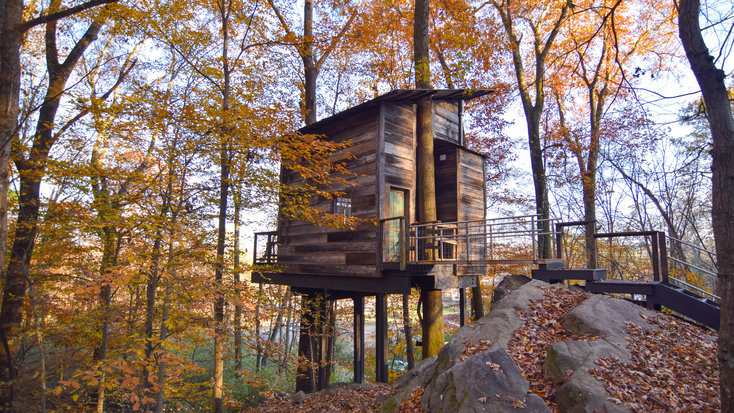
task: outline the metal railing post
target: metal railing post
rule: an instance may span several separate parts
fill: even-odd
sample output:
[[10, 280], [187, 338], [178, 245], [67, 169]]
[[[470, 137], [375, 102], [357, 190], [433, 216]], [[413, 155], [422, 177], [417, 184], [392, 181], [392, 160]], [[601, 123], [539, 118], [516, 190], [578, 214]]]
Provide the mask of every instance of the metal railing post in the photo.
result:
[[537, 226], [535, 221], [536, 217], [537, 216], [531, 216], [531, 236], [532, 242], [531, 253], [531, 257], [534, 261], [537, 257], [536, 252], [536, 236], [539, 234]]
[[493, 227], [490, 223], [489, 228], [489, 239], [490, 243], [489, 248], [489, 258], [490, 260], [494, 259], [493, 254], [493, 240], [494, 242], [493, 235]]

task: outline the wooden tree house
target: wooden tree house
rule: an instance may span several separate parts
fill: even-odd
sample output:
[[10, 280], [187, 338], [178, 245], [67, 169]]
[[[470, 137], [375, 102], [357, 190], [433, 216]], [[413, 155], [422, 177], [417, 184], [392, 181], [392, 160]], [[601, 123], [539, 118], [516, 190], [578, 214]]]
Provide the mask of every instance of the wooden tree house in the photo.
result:
[[[490, 90], [395, 90], [301, 129], [301, 134], [318, 134], [333, 142], [352, 142], [349, 147], [334, 154], [334, 158], [343, 160], [353, 176], [348, 177], [349, 185], [332, 189], [343, 194], [333, 199], [313, 196], [310, 204], [319, 210], [364, 219], [353, 231], [280, 218], [277, 231], [255, 234], [255, 264], [277, 264], [280, 271], [253, 273], [252, 281], [290, 285], [295, 293], [307, 295], [321, 295], [328, 299], [350, 298], [355, 300], [355, 313], [362, 311], [364, 296], [376, 296], [378, 319], [378, 380], [385, 381], [387, 377], [384, 355], [385, 314], [385, 294], [404, 294], [416, 287], [429, 289], [464, 288], [476, 285], [478, 275], [484, 274], [486, 263], [469, 263], [469, 256], [486, 250], [485, 235], [469, 236], [468, 223], [462, 236], [456, 222], [483, 222], [486, 216], [484, 156], [467, 148], [462, 126], [463, 102], [490, 93]], [[434, 146], [438, 222], [417, 226], [409, 225], [416, 220], [416, 102], [429, 98], [433, 103]], [[363, 349], [355, 347], [355, 379], [361, 382], [362, 362]], [[299, 174], [284, 170], [280, 178], [285, 185], [298, 184]], [[360, 335], [364, 326], [354, 325]], [[355, 323], [359, 323], [360, 314], [355, 314]]]

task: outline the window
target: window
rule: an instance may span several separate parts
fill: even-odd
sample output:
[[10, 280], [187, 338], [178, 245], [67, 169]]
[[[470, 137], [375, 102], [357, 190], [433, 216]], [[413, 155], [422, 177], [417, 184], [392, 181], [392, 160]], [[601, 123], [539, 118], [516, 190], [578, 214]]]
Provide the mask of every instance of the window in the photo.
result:
[[351, 218], [351, 198], [343, 197], [336, 197], [334, 201], [334, 215], [343, 215]]

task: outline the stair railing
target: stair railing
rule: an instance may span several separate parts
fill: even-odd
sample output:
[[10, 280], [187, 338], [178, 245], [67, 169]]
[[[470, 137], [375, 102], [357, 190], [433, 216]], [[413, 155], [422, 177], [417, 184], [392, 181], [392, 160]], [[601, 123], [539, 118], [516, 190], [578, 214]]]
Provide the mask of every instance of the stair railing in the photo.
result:
[[[712, 300], [712, 301], [719, 302], [720, 298], [716, 293], [716, 283], [714, 282], [712, 286], [713, 292], [708, 291], [679, 278], [672, 276], [668, 277], [672, 283], [701, 295]], [[714, 278], [714, 281], [718, 277], [717, 273], [701, 266], [692, 263], [680, 258], [671, 255], [666, 257], [672, 262], [681, 266], [693, 269], [704, 275]], [[693, 249], [706, 255], [715, 265], [716, 259], [716, 254], [706, 249], [692, 243], [669, 236], [665, 235], [665, 239], [669, 240], [672, 243], [677, 243]], [[666, 244], [664, 240], [662, 244]]]

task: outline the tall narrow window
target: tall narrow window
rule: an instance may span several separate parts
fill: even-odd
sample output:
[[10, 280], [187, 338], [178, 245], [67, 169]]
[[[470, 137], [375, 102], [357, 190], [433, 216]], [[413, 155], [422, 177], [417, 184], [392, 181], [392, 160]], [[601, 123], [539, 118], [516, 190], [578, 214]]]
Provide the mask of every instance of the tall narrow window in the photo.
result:
[[351, 198], [345, 197], [336, 197], [334, 201], [334, 215], [343, 215], [351, 218]]

